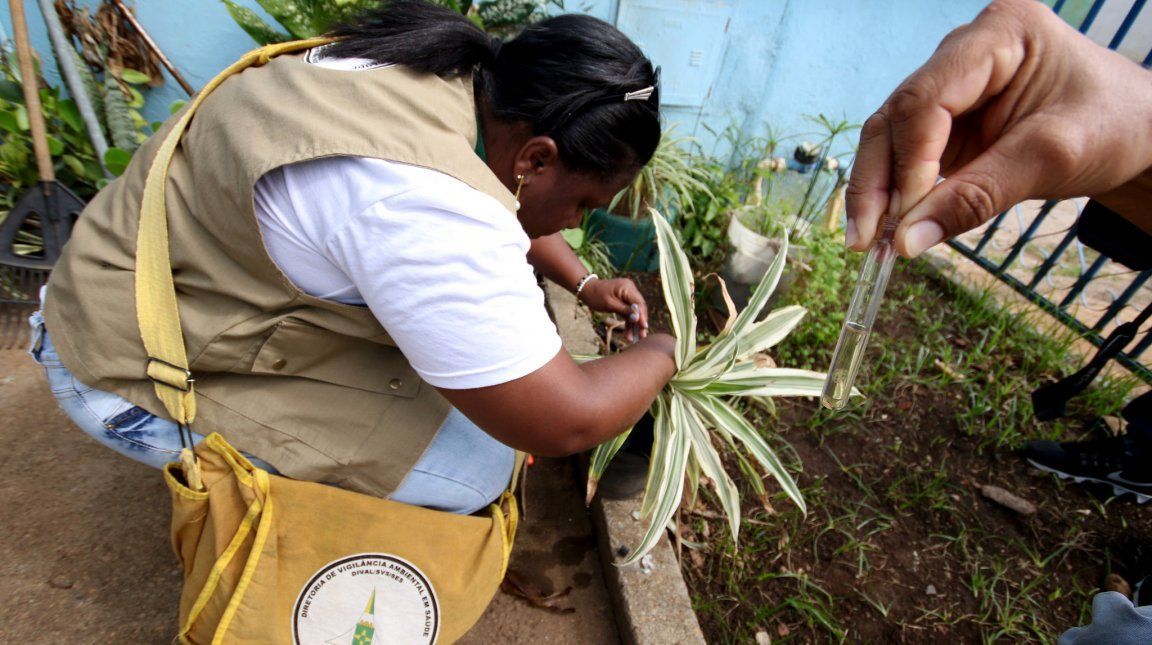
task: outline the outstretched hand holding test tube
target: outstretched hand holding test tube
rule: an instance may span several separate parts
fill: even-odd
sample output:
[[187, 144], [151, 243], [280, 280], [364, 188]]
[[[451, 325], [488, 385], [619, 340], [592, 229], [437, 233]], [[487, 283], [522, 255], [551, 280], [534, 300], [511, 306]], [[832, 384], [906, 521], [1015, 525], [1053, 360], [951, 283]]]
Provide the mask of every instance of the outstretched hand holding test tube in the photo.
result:
[[972, 22], [951, 32], [922, 67], [908, 77], [864, 124], [847, 194], [846, 244], [855, 251], [870, 249], [830, 371], [823, 403], [832, 407], [842, 407], [851, 389], [896, 253], [910, 258], [951, 237], [980, 226], [1001, 211], [1025, 199], [1092, 196], [1152, 233], [1152, 210], [1146, 209], [1152, 186], [1152, 72], [1088, 40], [1036, 0], [996, 0]]

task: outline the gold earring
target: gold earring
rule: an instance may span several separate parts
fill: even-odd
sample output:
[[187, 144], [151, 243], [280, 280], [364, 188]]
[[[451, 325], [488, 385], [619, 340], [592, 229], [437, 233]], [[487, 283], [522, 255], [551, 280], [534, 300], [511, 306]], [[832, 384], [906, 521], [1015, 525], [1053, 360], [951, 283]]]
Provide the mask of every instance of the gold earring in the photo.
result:
[[519, 200], [525, 176], [523, 174], [519, 174], [516, 176], [517, 180], [517, 186], [514, 194], [515, 200], [515, 208], [517, 211], [521, 208], [521, 204]]

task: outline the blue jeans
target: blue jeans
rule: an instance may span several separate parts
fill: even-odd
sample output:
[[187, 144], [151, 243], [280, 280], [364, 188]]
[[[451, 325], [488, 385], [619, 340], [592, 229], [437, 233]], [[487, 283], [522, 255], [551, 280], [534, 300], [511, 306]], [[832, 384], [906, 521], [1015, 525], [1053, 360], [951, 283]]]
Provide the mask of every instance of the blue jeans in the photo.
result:
[[[443, 423], [422, 457], [389, 499], [407, 504], [460, 514], [473, 513], [487, 506], [507, 488], [514, 465], [515, 451], [489, 436], [454, 408]], [[154, 415], [113, 393], [94, 389], [79, 382], [61, 362], [44, 327], [40, 311], [29, 318], [33, 333], [29, 354], [44, 367], [50, 388], [58, 403], [76, 425], [97, 441], [123, 455], [158, 469], [177, 459], [181, 446], [177, 424]], [[276, 468], [257, 457], [246, 455], [257, 467], [276, 474]], [[194, 441], [201, 442], [204, 436], [193, 433]]]

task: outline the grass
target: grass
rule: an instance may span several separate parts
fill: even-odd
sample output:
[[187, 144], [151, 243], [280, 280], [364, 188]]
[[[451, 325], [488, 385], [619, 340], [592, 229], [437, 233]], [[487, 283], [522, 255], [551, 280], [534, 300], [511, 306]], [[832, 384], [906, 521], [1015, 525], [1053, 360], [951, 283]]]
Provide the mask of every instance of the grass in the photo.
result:
[[[686, 525], [684, 538], [709, 545], [686, 562], [686, 577], [709, 642], [755, 642], [756, 633], [766, 631], [774, 642], [1046, 642], [1085, 620], [1096, 585], [1113, 564], [1132, 559], [1125, 535], [1149, 535], [1152, 523], [1133, 503], [1095, 498], [1082, 488], [1031, 471], [1010, 452], [1029, 438], [1077, 439], [1088, 419], [1116, 412], [1130, 395], [1136, 380], [1102, 378], [1070, 407], [1070, 416], [1049, 425], [1034, 420], [1029, 395], [1038, 385], [1077, 369], [1079, 362], [1069, 350], [1073, 335], [1040, 334], [1020, 315], [1002, 311], [988, 294], [971, 294], [937, 281], [915, 263], [903, 266], [889, 291], [859, 382], [867, 398], [836, 414], [821, 409], [813, 402], [780, 402], [779, 419], [758, 411], [760, 426], [788, 458], [801, 486], [811, 512], [805, 516], [783, 502], [784, 496], [768, 482], [772, 511], [755, 503], [748, 482], [740, 482], [748, 523], [737, 550], [719, 521], [699, 516]], [[977, 490], [982, 483], [996, 483], [1041, 503], [1036, 518], [1022, 519], [984, 500]], [[779, 355], [811, 361], [808, 365], [778, 359], [781, 364], [818, 368], [827, 363], [833, 343], [807, 337], [806, 348], [778, 347]], [[820, 303], [829, 310], [844, 306], [840, 301]], [[704, 493], [702, 507], [715, 502]]]

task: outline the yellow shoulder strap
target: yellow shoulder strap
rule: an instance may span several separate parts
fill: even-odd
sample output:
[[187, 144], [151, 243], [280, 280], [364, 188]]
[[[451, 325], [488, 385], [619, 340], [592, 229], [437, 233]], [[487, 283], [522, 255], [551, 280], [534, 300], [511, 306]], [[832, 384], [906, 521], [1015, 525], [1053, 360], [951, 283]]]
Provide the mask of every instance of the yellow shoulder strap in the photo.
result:
[[171, 271], [165, 197], [167, 172], [173, 155], [189, 122], [206, 97], [227, 78], [249, 67], [263, 65], [275, 56], [310, 48], [331, 42], [327, 37], [265, 46], [248, 53], [209, 82], [198, 94], [176, 123], [157, 151], [147, 174], [136, 246], [136, 268], [135, 291], [138, 325], [148, 357], [146, 372], [154, 384], [156, 393], [171, 416], [181, 424], [190, 424], [195, 416], [195, 397], [179, 317], [174, 283]]
[[[156, 393], [170, 415], [180, 424], [182, 433], [195, 417], [195, 396], [180, 321], [170, 260], [166, 205], [166, 182], [169, 165], [182, 136], [196, 111], [210, 93], [229, 77], [249, 67], [262, 65], [279, 55], [311, 48], [331, 42], [330, 38], [317, 38], [265, 46], [250, 52], [211, 80], [184, 111], [160, 146], [149, 168], [143, 194], [136, 248], [135, 294], [138, 325], [148, 359], [145, 374], [153, 381]], [[202, 490], [198, 466], [190, 445], [182, 450], [180, 457], [188, 485], [194, 490]]]

